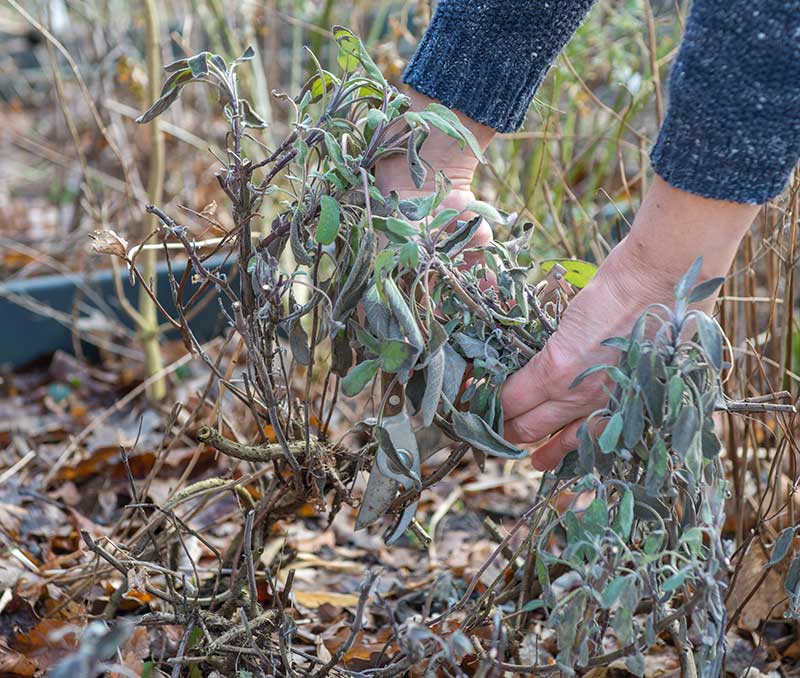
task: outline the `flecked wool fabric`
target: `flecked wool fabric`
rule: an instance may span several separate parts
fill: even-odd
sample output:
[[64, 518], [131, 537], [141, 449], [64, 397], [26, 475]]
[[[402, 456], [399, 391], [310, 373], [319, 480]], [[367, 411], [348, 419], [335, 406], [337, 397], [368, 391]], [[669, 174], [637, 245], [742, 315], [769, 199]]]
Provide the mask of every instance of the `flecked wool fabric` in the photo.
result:
[[[654, 170], [673, 186], [707, 197], [759, 205], [782, 192], [800, 156], [800, 0], [694, 0], [679, 53], [670, 73], [668, 111], [650, 158]], [[555, 59], [590, 9], [594, 0], [439, 0], [432, 21], [404, 74], [404, 81], [419, 91], [499, 131], [514, 131], [522, 125], [533, 95]]]

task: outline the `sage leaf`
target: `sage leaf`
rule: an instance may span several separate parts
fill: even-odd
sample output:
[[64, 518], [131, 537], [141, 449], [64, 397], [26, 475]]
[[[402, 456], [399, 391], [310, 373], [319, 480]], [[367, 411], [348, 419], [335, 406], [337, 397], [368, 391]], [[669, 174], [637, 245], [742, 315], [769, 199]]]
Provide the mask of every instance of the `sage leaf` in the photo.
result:
[[392, 233], [402, 238], [407, 238], [418, 234], [418, 229], [405, 221], [390, 216], [386, 218], [386, 228]]
[[174, 87], [161, 97], [144, 113], [135, 120], [138, 124], [144, 124], [149, 122], [168, 109], [177, 99], [180, 91], [180, 87]]
[[680, 374], [675, 373], [670, 379], [668, 383], [668, 409], [670, 414], [670, 418], [673, 422], [679, 413], [684, 391], [684, 381]]
[[618, 599], [620, 594], [624, 589], [628, 582], [628, 575], [622, 575], [614, 578], [608, 583], [602, 594], [602, 605], [604, 609], [610, 609]]
[[632, 527], [634, 515], [634, 496], [632, 490], [626, 490], [619, 503], [617, 514], [615, 518], [613, 527], [615, 532], [620, 536], [622, 540], [628, 540]]
[[376, 238], [373, 230], [367, 229], [362, 236], [356, 258], [335, 300], [331, 315], [335, 321], [342, 322], [354, 310], [361, 299], [367, 286], [372, 269], [372, 264], [376, 247]]
[[355, 337], [358, 343], [374, 356], [380, 355], [381, 351], [381, 342], [367, 332], [361, 327], [353, 323], [355, 330]]
[[701, 443], [703, 456], [707, 459], [713, 459], [720, 454], [722, 447], [721, 442], [716, 432], [712, 419], [707, 419], [707, 426], [705, 422], [701, 433]]
[[784, 581], [784, 588], [791, 598], [796, 601], [799, 593], [798, 589], [800, 589], [800, 556], [793, 559], [790, 565]]
[[353, 360], [353, 353], [346, 331], [341, 331], [335, 335], [332, 341], [331, 368], [335, 374], [341, 377], [345, 377], [352, 366]]
[[[469, 244], [480, 225], [481, 221], [480, 217], [476, 217], [468, 222], [460, 222], [455, 231], [446, 238], [439, 242], [437, 249], [452, 258], [462, 251]], [[487, 255], [488, 251], [483, 253]]]
[[320, 200], [320, 215], [315, 237], [317, 243], [323, 245], [328, 245], [334, 242], [338, 234], [340, 225], [340, 208], [338, 202], [332, 197], [327, 195], [323, 195]]
[[[299, 104], [306, 92], [311, 92], [311, 99], [310, 103], [314, 103], [323, 97], [323, 95], [338, 85], [340, 81], [335, 75], [325, 70], [321, 70], [313, 75], [305, 84], [296, 98], [294, 102]], [[377, 109], [370, 109], [371, 111]]]
[[343, 393], [349, 397], [353, 397], [362, 391], [368, 382], [375, 377], [380, 362], [376, 359], [371, 359], [361, 363], [351, 370], [341, 383]]
[[637, 367], [637, 376], [652, 423], [659, 428], [662, 424], [664, 417], [664, 405], [666, 386], [666, 370], [663, 357], [654, 352], [650, 352], [643, 356]]
[[668, 458], [666, 446], [663, 439], [660, 435], [656, 435], [655, 440], [649, 451], [649, 456], [645, 482], [646, 489], [649, 494], [655, 496], [659, 494], [667, 475], [668, 467]]
[[638, 394], [633, 394], [626, 403], [623, 416], [624, 422], [622, 435], [624, 444], [627, 449], [632, 449], [641, 439], [644, 432], [645, 425], [644, 414], [644, 405]]
[[546, 606], [543, 600], [537, 599], [533, 599], [528, 601], [520, 608], [519, 612], [528, 612], [536, 610]]
[[481, 417], [471, 413], [463, 413], [453, 409], [452, 413], [453, 427], [458, 437], [474, 447], [491, 455], [509, 459], [519, 459], [525, 456], [527, 452], [510, 444], [491, 429]]
[[723, 338], [722, 333], [717, 322], [707, 315], [699, 312], [696, 316], [696, 323], [701, 345], [702, 345], [713, 367], [718, 370], [722, 367]]
[[419, 263], [419, 245], [415, 242], [411, 241], [404, 244], [401, 248], [399, 254], [399, 258], [400, 264], [410, 269], [416, 269]]
[[798, 526], [794, 525], [786, 528], [781, 532], [776, 540], [771, 553], [768, 565], [772, 567], [781, 562], [787, 554], [793, 542]]
[[358, 179], [347, 164], [344, 157], [341, 147], [330, 132], [324, 131], [324, 141], [328, 157], [336, 169], [350, 184], [354, 185], [358, 183]]
[[500, 358], [497, 350], [486, 341], [479, 340], [462, 332], [453, 334], [453, 338], [467, 359], [495, 359]]
[[659, 499], [657, 495], [653, 495], [647, 487], [644, 488], [639, 485], [631, 485], [630, 489], [634, 496], [634, 516], [642, 521], [652, 522], [656, 516], [665, 521], [669, 520], [671, 515], [670, 510], [664, 502]]
[[697, 411], [695, 407], [691, 405], [686, 405], [681, 410], [677, 418], [673, 429], [671, 442], [673, 449], [677, 452], [681, 459], [685, 459], [690, 447], [695, 439], [699, 426], [699, 419]]
[[183, 70], [188, 68], [188, 59], [184, 58], [172, 62], [164, 66], [164, 71], [170, 73], [177, 71]]
[[298, 364], [306, 366], [311, 363], [311, 353], [308, 343], [308, 336], [299, 318], [291, 322], [291, 330], [289, 336], [290, 349]]
[[430, 215], [436, 194], [432, 193], [423, 196], [410, 198], [399, 201], [398, 208], [401, 213], [409, 219], [416, 221], [420, 220]]
[[303, 219], [303, 215], [299, 210], [291, 217], [290, 228], [290, 244], [294, 258], [299, 264], [310, 265], [315, 261], [306, 248], [307, 239], [307, 235], [302, 224]]
[[586, 473], [591, 471], [591, 467], [587, 472], [582, 467], [582, 462], [579, 455], [579, 451], [573, 449], [563, 457], [558, 467], [554, 473], [556, 477], [561, 480], [569, 480], [576, 477], [581, 473]]
[[630, 345], [630, 339], [623, 337], [615, 336], [602, 340], [601, 345], [616, 349], [623, 352], [628, 350]]
[[473, 212], [478, 215], [491, 222], [498, 223], [505, 223], [503, 217], [495, 207], [483, 201], [476, 200], [467, 204], [463, 211], [468, 212]]
[[608, 526], [608, 508], [604, 500], [596, 497], [589, 505], [584, 514], [582, 524], [586, 533], [601, 538]]
[[389, 277], [384, 280], [384, 289], [387, 301], [392, 313], [399, 323], [412, 345], [420, 352], [424, 349], [424, 343], [422, 335], [413, 315], [397, 285], [392, 277]]
[[588, 377], [595, 373], [608, 370], [610, 366], [603, 364], [597, 364], [587, 368], [577, 375], [570, 384], [569, 389], [574, 388], [581, 384]]
[[430, 103], [425, 110], [435, 113], [450, 124], [461, 136], [480, 163], [485, 163], [486, 161], [476, 139], [470, 130], [462, 123], [458, 117], [452, 110], [441, 104], [435, 103]]
[[455, 402], [462, 384], [463, 377], [466, 370], [467, 364], [463, 357], [456, 352], [449, 344], [444, 344], [443, 348], [444, 352], [445, 365], [442, 389], [446, 404]]
[[458, 216], [459, 212], [458, 210], [451, 208], [446, 208], [436, 214], [429, 224], [429, 230], [434, 231], [445, 226]]
[[360, 39], [350, 30], [342, 26], [337, 25], [333, 27], [334, 38], [340, 47], [339, 64], [346, 70], [352, 71], [359, 62], [368, 76], [382, 85], [386, 87], [386, 82], [382, 73], [370, 56]]
[[706, 299], [716, 292], [722, 285], [725, 281], [725, 277], [716, 277], [705, 281], [695, 286], [689, 295], [688, 300], [690, 304], [699, 302]]
[[422, 421], [425, 426], [430, 426], [434, 419], [441, 397], [444, 380], [445, 367], [446, 363], [444, 347], [443, 345], [431, 355], [425, 370], [426, 382], [421, 408]]
[[601, 450], [605, 455], [615, 450], [623, 428], [623, 418], [621, 413], [617, 412], [610, 418], [598, 440], [598, 444]]
[[578, 447], [577, 451], [578, 465], [578, 470], [585, 475], [591, 473], [595, 465], [595, 457], [596, 445], [594, 439], [589, 431], [586, 421], [580, 424], [577, 433]]
[[245, 99], [240, 99], [239, 102], [242, 118], [246, 127], [261, 129], [265, 128], [268, 126], [267, 122], [256, 113], [249, 101]]
[[662, 585], [662, 589], [665, 593], [674, 591], [682, 586], [689, 573], [686, 569], [682, 569], [667, 578]]
[[187, 64], [192, 73], [193, 77], [202, 77], [208, 73], [208, 58], [211, 54], [208, 52], [202, 52], [186, 60]]
[[255, 51], [252, 45], [248, 45], [244, 51], [235, 61], [235, 63], [238, 63], [251, 60], [255, 57]]
[[384, 371], [392, 373], [410, 370], [418, 354], [417, 348], [402, 340], [388, 339], [380, 342], [380, 352], [381, 366]]
[[414, 184], [417, 189], [421, 189], [425, 182], [427, 175], [427, 169], [420, 158], [418, 152], [420, 147], [427, 136], [427, 132], [423, 129], [417, 129], [409, 138], [407, 148], [407, 159], [410, 175]]
[[694, 285], [700, 273], [702, 265], [702, 257], [698, 257], [679, 281], [675, 288], [675, 296], [678, 301], [686, 299], [690, 291]]

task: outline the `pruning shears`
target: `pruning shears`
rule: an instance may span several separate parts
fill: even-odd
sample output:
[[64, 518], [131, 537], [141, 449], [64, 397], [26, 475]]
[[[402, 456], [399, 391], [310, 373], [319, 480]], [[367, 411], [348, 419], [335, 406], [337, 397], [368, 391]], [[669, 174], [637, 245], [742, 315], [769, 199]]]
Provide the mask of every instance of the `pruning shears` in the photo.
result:
[[[421, 489], [420, 465], [422, 460], [418, 435], [422, 441], [428, 437], [425, 429], [415, 433], [409, 413], [405, 395], [405, 388], [391, 374], [383, 374], [384, 397], [386, 402], [381, 419], [376, 424], [376, 437], [378, 441], [378, 448], [355, 524], [355, 529], [362, 529], [375, 522], [389, 510], [399, 490]], [[393, 544], [410, 526], [414, 518], [419, 500], [413, 500], [384, 532], [384, 540], [387, 545]], [[428, 446], [424, 443], [424, 457], [429, 456], [439, 448], [435, 444]]]

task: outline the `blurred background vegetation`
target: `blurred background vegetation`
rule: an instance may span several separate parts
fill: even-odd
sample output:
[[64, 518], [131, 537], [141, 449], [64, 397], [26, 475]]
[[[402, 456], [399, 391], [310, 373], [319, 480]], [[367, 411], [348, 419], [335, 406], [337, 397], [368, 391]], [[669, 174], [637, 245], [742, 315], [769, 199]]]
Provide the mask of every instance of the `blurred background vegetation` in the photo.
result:
[[[133, 239], [143, 223], [152, 137], [133, 119], [148, 106], [144, 2], [115, 0], [3, 0], [0, 9], [0, 274], [6, 282], [55, 271], [87, 271], [102, 261], [88, 251], [87, 233], [105, 227]], [[598, 261], [624, 236], [651, 177], [647, 157], [666, 107], [668, 70], [678, 47], [688, 3], [681, 0], [600, 0], [541, 87], [522, 131], [502, 136], [493, 144], [475, 185], [477, 196], [534, 223], [533, 246], [538, 257], [568, 256]], [[280, 93], [296, 93], [313, 70], [313, 62], [302, 47], [308, 46], [325, 66], [336, 59], [329, 28], [335, 23], [346, 25], [359, 34], [388, 78], [399, 85], [402, 70], [430, 19], [433, 4], [425, 0], [161, 0], [158, 5], [163, 63], [207, 48], [233, 59], [249, 44], [256, 48], [255, 70], [243, 70], [243, 87], [254, 107], [271, 125], [258, 140], [268, 146], [285, 135], [291, 104]], [[743, 398], [788, 389], [797, 400], [800, 365], [800, 342], [796, 280], [800, 179], [797, 174], [788, 192], [763, 208], [725, 284], [718, 316], [731, 341], [735, 362], [726, 386], [733, 397]], [[750, 545], [754, 529], [772, 541], [783, 526], [795, 523], [796, 431], [786, 421], [746, 418], [723, 422], [732, 486], [730, 523], [738, 547]], [[225, 125], [218, 105], [203, 88], [189, 89], [163, 119], [166, 159], [163, 206], [174, 214], [180, 204], [198, 212], [222, 199], [213, 175]], [[205, 221], [194, 221], [194, 237], [214, 235]], [[231, 224], [221, 206], [215, 214], [223, 228]], [[265, 207], [261, 227], [267, 230], [272, 216]], [[51, 34], [47, 38], [31, 19]]]
[[[85, 235], [107, 225], [131, 236], [142, 220], [151, 146], [149, 131], [134, 124], [133, 118], [148, 105], [144, 3], [109, 0], [25, 0], [19, 5], [51, 32], [71, 56], [86, 86], [83, 92], [59, 48], [5, 0], [0, 6], [0, 93], [3, 121], [0, 172], [0, 220], [3, 234], [75, 268], [90, 265]], [[481, 168], [476, 187], [479, 197], [519, 214], [519, 219], [535, 223], [533, 245], [540, 257], [571, 256], [597, 261], [624, 235], [648, 182], [647, 154], [665, 110], [667, 72], [678, 46], [688, 3], [669, 0], [600, 0], [540, 88], [523, 130], [502, 136], [488, 151], [489, 163]], [[275, 93], [297, 93], [314, 68], [305, 45], [325, 64], [336, 58], [329, 28], [338, 22], [358, 32], [389, 79], [399, 84], [404, 65], [431, 17], [432, 3], [425, 0], [340, 1], [276, 0], [165, 0], [158, 3], [163, 63], [207, 48], [232, 59], [251, 43], [256, 49], [255, 69], [243, 71], [243, 91], [270, 126], [261, 139], [268, 145], [285, 134], [290, 106]], [[797, 378], [798, 351], [792, 303], [796, 191], [765, 208], [727, 285], [722, 317], [741, 358], [747, 359], [749, 338], [769, 353], [766, 374], [776, 389]], [[199, 211], [220, 196], [212, 175], [224, 128], [218, 105], [200, 88], [189, 90], [166, 118], [163, 127], [167, 149], [165, 199], [168, 207], [180, 204]], [[46, 264], [7, 242], [0, 265], [5, 275], [29, 275]], [[89, 111], [85, 95], [89, 94], [116, 148], [111, 148]], [[216, 218], [225, 226], [230, 220], [221, 209]]]

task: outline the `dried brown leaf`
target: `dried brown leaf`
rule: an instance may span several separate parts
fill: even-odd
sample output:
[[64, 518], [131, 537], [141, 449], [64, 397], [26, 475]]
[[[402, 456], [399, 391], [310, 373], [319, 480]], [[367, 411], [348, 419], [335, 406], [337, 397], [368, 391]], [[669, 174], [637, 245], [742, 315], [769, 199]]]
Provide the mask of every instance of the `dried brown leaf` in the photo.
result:
[[96, 253], [107, 254], [124, 259], [127, 257], [127, 241], [112, 230], [108, 229], [94, 231], [89, 237], [92, 241], [92, 248]]

